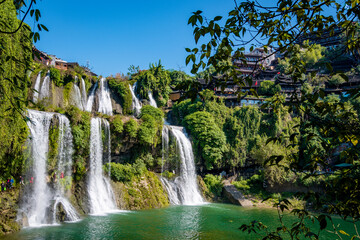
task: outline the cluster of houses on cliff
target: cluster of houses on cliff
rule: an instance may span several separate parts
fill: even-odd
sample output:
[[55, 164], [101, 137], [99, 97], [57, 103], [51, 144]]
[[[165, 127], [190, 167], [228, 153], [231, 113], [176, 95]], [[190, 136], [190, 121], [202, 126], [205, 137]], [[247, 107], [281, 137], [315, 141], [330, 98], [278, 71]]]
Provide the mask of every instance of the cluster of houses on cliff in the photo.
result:
[[[266, 51], [262, 48], [257, 48], [252, 51], [244, 54], [245, 60], [233, 58], [232, 62], [241, 76], [251, 76], [252, 80], [252, 84], [246, 83], [245, 87], [236, 84], [230, 79], [224, 84], [224, 80], [223, 76], [213, 76], [211, 80], [198, 79], [202, 89], [213, 89], [216, 96], [222, 97], [228, 107], [237, 106], [261, 104], [265, 98], [258, 98], [249, 94], [241, 98], [238, 97], [239, 90], [245, 93], [250, 93], [250, 89], [257, 91], [261, 86], [263, 81], [270, 81], [281, 87], [281, 93], [285, 95], [288, 102], [294, 95], [300, 96], [302, 83], [293, 81], [291, 77], [281, 73], [277, 68], [278, 60], [283, 57], [270, 49]], [[310, 35], [303, 35], [298, 41], [299, 44], [306, 40], [312, 43], [320, 44], [328, 50], [333, 51], [341, 49], [342, 43], [340, 35], [330, 37], [325, 35], [321, 37]], [[339, 94], [360, 87], [360, 75], [354, 75], [349, 77], [348, 81], [335, 86], [325, 82], [324, 91], [328, 94], [334, 93]], [[358, 65], [360, 57], [351, 54], [343, 54], [341, 58], [334, 59], [330, 63], [335, 71], [341, 71], [345, 72]], [[215, 83], [222, 83], [221, 88]], [[310, 68], [309, 72], [313, 71]]]
[[78, 67], [82, 68], [85, 72], [86, 73], [91, 76], [96, 76], [98, 75], [94, 73], [87, 67], [81, 66], [76, 62], [68, 62], [59, 58], [54, 55], [48, 54], [34, 47], [33, 48], [34, 61], [39, 62], [43, 64], [43, 65], [50, 66], [54, 67], [60, 70], [69, 70]]

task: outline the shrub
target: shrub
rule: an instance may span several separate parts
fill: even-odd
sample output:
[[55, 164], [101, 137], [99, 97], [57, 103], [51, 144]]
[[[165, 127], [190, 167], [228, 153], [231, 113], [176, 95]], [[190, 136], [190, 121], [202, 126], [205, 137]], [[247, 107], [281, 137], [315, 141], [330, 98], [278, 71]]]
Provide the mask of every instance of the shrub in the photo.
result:
[[139, 127], [138, 122], [136, 120], [132, 119], [131, 119], [124, 124], [124, 129], [127, 134], [128, 135], [132, 138], [136, 138], [137, 136], [138, 131]]
[[223, 185], [222, 180], [221, 182], [221, 177], [216, 175], [208, 174], [207, 174], [204, 179], [204, 181], [207, 187], [213, 194], [217, 196], [221, 196]]
[[64, 85], [64, 82], [61, 75], [59, 70], [55, 68], [50, 68], [50, 79], [54, 82], [56, 86], [61, 87]]
[[[110, 163], [111, 169], [110, 173], [111, 179], [113, 179], [115, 181], [120, 181], [122, 182], [131, 181], [135, 174], [133, 167], [129, 164], [123, 164], [113, 163], [114, 162]], [[104, 164], [104, 170], [106, 170], [107, 172], [108, 166], [108, 162], [105, 166]]]
[[146, 105], [142, 107], [141, 110], [140, 118], [146, 114], [147, 114], [153, 117], [157, 122], [162, 123], [164, 116], [163, 112], [158, 108], [156, 108], [150, 105]]
[[154, 144], [156, 143], [156, 139], [157, 127], [156, 120], [150, 115], [146, 114], [144, 115], [143, 115], [141, 119], [143, 120], [139, 128], [138, 137], [139, 140], [141, 144], [145, 145], [150, 144], [148, 145]]
[[122, 120], [120, 115], [116, 115], [112, 121], [111, 124], [111, 128], [113, 133], [118, 135], [122, 133], [124, 128]]
[[[134, 176], [140, 176], [144, 174], [147, 171], [145, 163], [140, 159], [137, 159], [133, 165], [129, 164], [110, 163], [110, 173], [111, 179], [115, 181], [128, 182], [132, 180]], [[103, 166], [103, 170], [107, 172], [109, 167], [109, 163], [108, 163]]]
[[250, 189], [250, 185], [249, 185], [247, 180], [241, 180], [239, 181], [233, 181], [232, 183], [238, 190], [246, 192]]
[[167, 178], [168, 179], [172, 179], [176, 177], [176, 174], [173, 173], [168, 171], [165, 171], [161, 173], [162, 176]]

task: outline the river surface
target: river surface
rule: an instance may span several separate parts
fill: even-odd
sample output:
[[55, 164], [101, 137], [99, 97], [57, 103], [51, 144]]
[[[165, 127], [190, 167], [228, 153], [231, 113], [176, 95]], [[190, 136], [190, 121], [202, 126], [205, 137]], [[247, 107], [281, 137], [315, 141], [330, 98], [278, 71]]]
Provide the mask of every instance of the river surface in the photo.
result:
[[[39, 240], [46, 239], [84, 239], [88, 240], [107, 239], [193, 239], [243, 239], [247, 240], [259, 239], [259, 236], [242, 232], [238, 228], [243, 224], [249, 223], [253, 220], [259, 220], [273, 228], [279, 226], [277, 211], [272, 209], [243, 208], [238, 206], [223, 204], [207, 204], [199, 206], [172, 206], [167, 208], [150, 210], [134, 211], [125, 211], [104, 216], [88, 216], [76, 223], [66, 223], [56, 226], [52, 226], [37, 228], [26, 228], [18, 233], [1, 238], [0, 239], [19, 240], [35, 239]], [[320, 239], [337, 239], [336, 237], [326, 232]], [[285, 223], [290, 224], [295, 218], [291, 216], [286, 216]], [[341, 228], [349, 233], [352, 233], [350, 224]]]

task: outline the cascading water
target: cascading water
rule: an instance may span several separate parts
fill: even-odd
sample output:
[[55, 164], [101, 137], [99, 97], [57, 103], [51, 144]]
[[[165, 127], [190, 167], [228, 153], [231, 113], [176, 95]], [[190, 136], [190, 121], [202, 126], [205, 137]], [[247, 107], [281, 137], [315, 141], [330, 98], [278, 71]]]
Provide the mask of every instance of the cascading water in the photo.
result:
[[[30, 153], [30, 164], [27, 176], [31, 183], [25, 188], [22, 207], [20, 212], [24, 213], [27, 217], [28, 223], [30, 227], [56, 223], [56, 209], [60, 202], [65, 212], [67, 221], [74, 221], [79, 219], [75, 210], [69, 202], [64, 196], [65, 191], [62, 183], [67, 179], [71, 180], [72, 155], [73, 151], [72, 146], [72, 138], [69, 120], [64, 116], [59, 114], [43, 112], [32, 110], [28, 110], [28, 116], [30, 120], [28, 123], [31, 135], [29, 139]], [[47, 158], [49, 147], [49, 131], [52, 120], [55, 115], [59, 120], [59, 155], [57, 156], [58, 162], [58, 170], [64, 178], [55, 180], [54, 188], [50, 187], [47, 171]]]
[[86, 105], [85, 110], [89, 112], [92, 112], [93, 104], [95, 98], [95, 94], [98, 86], [98, 82], [96, 82], [92, 88], [90, 93], [88, 97]]
[[103, 176], [103, 152], [102, 129], [102, 120], [99, 118], [91, 118], [91, 127], [90, 150], [90, 164], [88, 184], [88, 188], [90, 211], [91, 214], [102, 214], [116, 210], [115, 200], [114, 196], [109, 180]]
[[142, 106], [141, 102], [139, 100], [135, 94], [135, 90], [137, 85], [137, 83], [136, 81], [132, 88], [130, 84], [129, 86], [132, 96], [132, 109], [134, 113], [135, 116], [139, 116], [140, 114], [140, 113]]
[[71, 94], [71, 104], [75, 106], [81, 110], [83, 110], [82, 98], [81, 94], [80, 89], [76, 83], [74, 83], [73, 86]]
[[83, 78], [81, 78], [81, 97], [82, 101], [83, 109], [86, 110], [87, 100], [87, 95], [85, 82]]
[[106, 114], [111, 116], [112, 114], [112, 105], [110, 95], [110, 91], [107, 81], [103, 77], [100, 81], [100, 92], [99, 90], [98, 95], [99, 103], [98, 112]]
[[150, 105], [157, 108], [157, 104], [154, 98], [153, 97], [152, 92], [150, 91], [148, 91], [149, 101]]
[[45, 77], [41, 86], [40, 92], [40, 96], [39, 99], [42, 100], [46, 98], [49, 98], [50, 96], [50, 71], [48, 71]]
[[56, 212], [58, 204], [61, 203], [66, 214], [67, 221], [76, 221], [80, 219], [76, 211], [70, 203], [64, 196], [66, 191], [66, 186], [71, 185], [72, 181], [72, 166], [73, 162], [72, 158], [73, 152], [73, 137], [71, 132], [70, 121], [63, 115], [57, 115], [59, 122], [59, 128], [58, 163], [58, 170], [55, 193], [54, 196], [55, 201], [54, 208], [53, 223], [56, 223]]
[[25, 202], [22, 211], [27, 215], [29, 226], [37, 226], [49, 223], [48, 222], [47, 215], [48, 208], [50, 204], [51, 195], [51, 191], [47, 183], [47, 177], [46, 168], [49, 139], [49, 129], [52, 117], [55, 114], [51, 113], [41, 112], [32, 110], [28, 110], [28, 117], [32, 120], [27, 123], [31, 133], [30, 144], [32, 165], [28, 174], [30, 181], [31, 192], [25, 196]]
[[33, 96], [33, 102], [36, 103], [38, 101], [40, 89], [41, 77], [41, 71], [40, 71], [37, 77], [35, 82], [34, 89], [35, 90]]
[[168, 145], [170, 137], [169, 132], [175, 140], [176, 145], [177, 149], [177, 153], [180, 159], [180, 168], [179, 175], [172, 181], [162, 178], [161, 179], [168, 193], [171, 204], [178, 205], [178, 204], [189, 205], [201, 204], [205, 202], [202, 197], [198, 188], [196, 172], [192, 146], [190, 141], [184, 133], [183, 128], [169, 125], [164, 125], [164, 128], [168, 128], [168, 130], [163, 130], [163, 143], [164, 152], [168, 151], [169, 148]]

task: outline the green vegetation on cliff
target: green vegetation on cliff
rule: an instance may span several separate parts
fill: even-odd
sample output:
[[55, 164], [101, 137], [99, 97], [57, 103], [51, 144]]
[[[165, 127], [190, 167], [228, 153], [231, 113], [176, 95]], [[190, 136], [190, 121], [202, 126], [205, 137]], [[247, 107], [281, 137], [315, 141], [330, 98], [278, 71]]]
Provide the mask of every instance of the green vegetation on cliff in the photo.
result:
[[90, 127], [91, 115], [89, 112], [84, 112], [73, 106], [67, 108], [66, 116], [67, 115], [71, 123], [72, 133], [73, 137], [74, 149], [76, 153], [74, 156], [75, 180], [80, 181], [86, 172], [87, 164], [87, 160], [89, 159], [90, 149], [90, 133], [91, 125]]
[[157, 208], [165, 207], [169, 205], [169, 202], [167, 194], [164, 189], [160, 180], [156, 174], [150, 171], [146, 171], [141, 175], [133, 177], [131, 181], [121, 182], [111, 182], [116, 196], [116, 200], [120, 208], [124, 209], [135, 210]]

